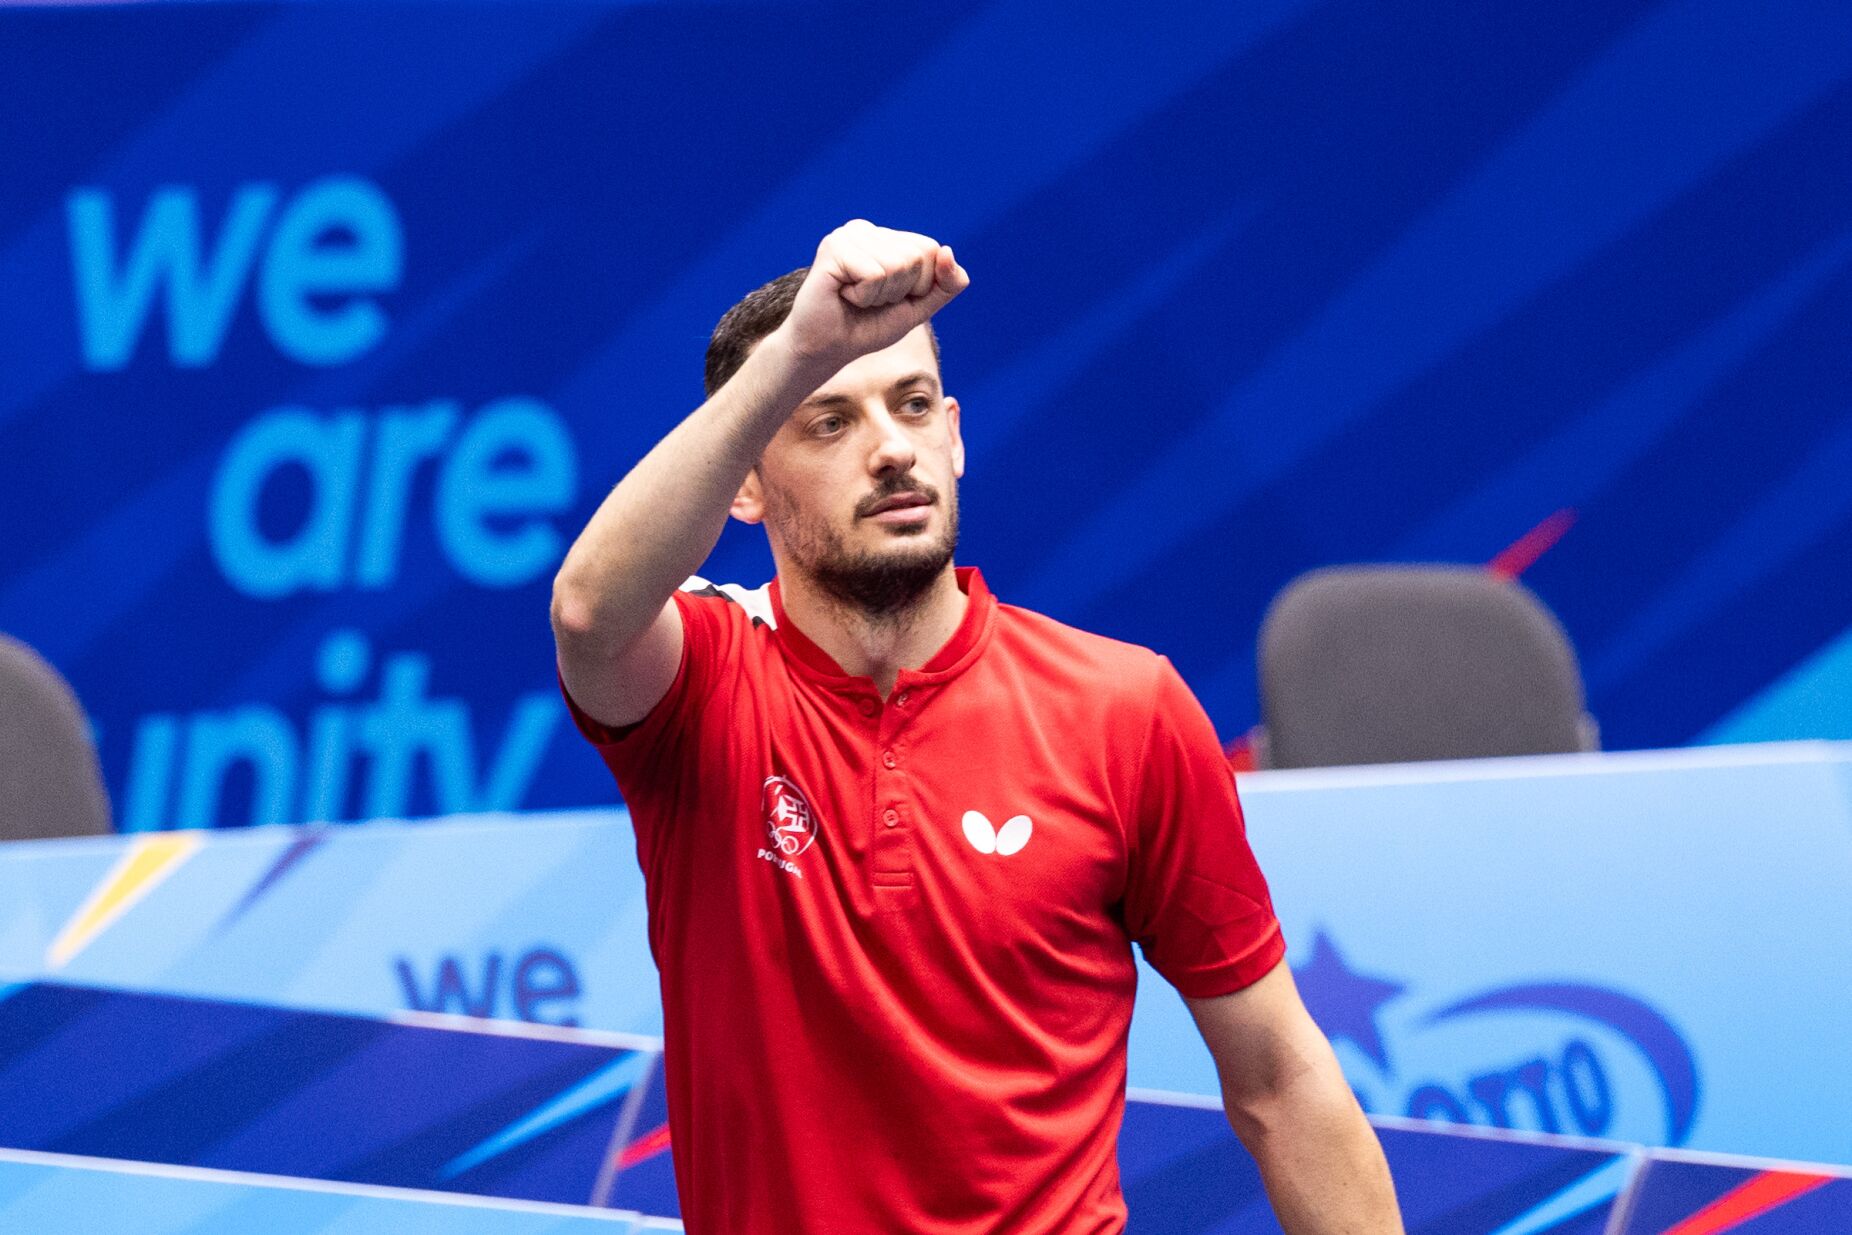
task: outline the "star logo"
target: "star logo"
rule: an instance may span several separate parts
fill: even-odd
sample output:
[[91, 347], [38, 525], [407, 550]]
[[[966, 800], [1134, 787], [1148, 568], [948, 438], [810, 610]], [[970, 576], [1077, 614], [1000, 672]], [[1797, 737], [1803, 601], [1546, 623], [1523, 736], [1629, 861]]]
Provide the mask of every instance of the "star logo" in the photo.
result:
[[1377, 1019], [1382, 1006], [1405, 991], [1406, 985], [1354, 971], [1328, 935], [1320, 929], [1315, 936], [1310, 959], [1293, 973], [1308, 1011], [1330, 1040], [1347, 1039], [1386, 1073], [1390, 1070], [1388, 1056]]

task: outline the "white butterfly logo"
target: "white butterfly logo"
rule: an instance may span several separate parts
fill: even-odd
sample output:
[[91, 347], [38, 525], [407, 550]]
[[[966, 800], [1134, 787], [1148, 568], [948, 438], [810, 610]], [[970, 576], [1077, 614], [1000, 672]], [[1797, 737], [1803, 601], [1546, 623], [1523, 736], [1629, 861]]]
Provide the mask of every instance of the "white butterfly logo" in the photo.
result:
[[982, 854], [1014, 855], [1025, 847], [1031, 836], [1033, 824], [1027, 815], [1017, 815], [1007, 820], [1000, 829], [993, 826], [990, 821], [981, 811], [969, 810], [963, 816], [962, 825], [965, 836], [971, 845]]

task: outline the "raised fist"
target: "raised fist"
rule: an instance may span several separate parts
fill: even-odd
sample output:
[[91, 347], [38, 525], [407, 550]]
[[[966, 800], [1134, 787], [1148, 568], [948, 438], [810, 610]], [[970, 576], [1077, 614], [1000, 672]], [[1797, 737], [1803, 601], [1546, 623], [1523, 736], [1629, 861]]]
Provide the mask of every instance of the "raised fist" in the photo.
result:
[[859, 357], [889, 346], [926, 321], [969, 284], [969, 276], [956, 261], [951, 249], [924, 235], [878, 227], [865, 220], [853, 220], [825, 236], [785, 324], [794, 347], [802, 354], [830, 360], [840, 367]]

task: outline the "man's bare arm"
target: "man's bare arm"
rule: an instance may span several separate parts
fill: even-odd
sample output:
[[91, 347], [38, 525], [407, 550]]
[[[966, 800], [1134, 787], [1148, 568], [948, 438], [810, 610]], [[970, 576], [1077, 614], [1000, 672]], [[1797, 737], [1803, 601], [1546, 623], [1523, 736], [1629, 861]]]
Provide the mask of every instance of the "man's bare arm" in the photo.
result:
[[643, 718], [672, 684], [682, 652], [682, 627], [672, 592], [701, 565], [719, 538], [733, 497], [762, 452], [801, 401], [852, 359], [892, 344], [937, 311], [969, 283], [948, 248], [917, 234], [880, 229], [859, 219], [826, 236], [786, 322], [757, 345], [735, 376], [652, 449], [604, 500], [568, 552], [553, 586], [552, 618], [561, 675], [579, 706], [604, 723], [619, 727]]
[[734, 493], [763, 448], [798, 403], [829, 375], [789, 354], [788, 342], [774, 335], [764, 340], [731, 381], [658, 443], [605, 498], [566, 555], [554, 583], [551, 614], [560, 669], [567, 688], [582, 708], [606, 724], [617, 726], [640, 720], [670, 687], [682, 652], [680, 613], [668, 598], [699, 566], [719, 538]]
[[1390, 1176], [1375, 1132], [1365, 1119], [1326, 1040], [1304, 1007], [1285, 963], [1243, 991], [1212, 999], [1186, 1000], [1217, 1065], [1227, 1115], [1234, 1129], [1259, 1165], [1277, 1218], [1288, 1235], [1400, 1235], [1403, 1228]]

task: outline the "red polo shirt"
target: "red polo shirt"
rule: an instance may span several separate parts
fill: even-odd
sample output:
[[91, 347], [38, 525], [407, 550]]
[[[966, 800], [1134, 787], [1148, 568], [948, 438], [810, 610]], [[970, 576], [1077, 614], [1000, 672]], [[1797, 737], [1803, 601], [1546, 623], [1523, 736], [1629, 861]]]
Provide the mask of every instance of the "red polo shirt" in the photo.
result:
[[579, 726], [610, 765], [632, 815], [647, 892], [650, 942], [661, 973], [673, 1152], [685, 1222], [693, 1235], [1104, 1235], [1125, 1225], [1115, 1159], [1135, 977], [1131, 942], [1187, 997], [1235, 991], [1270, 971], [1284, 951], [1264, 881], [1250, 853], [1231, 776], [1208, 719], [1166, 659], [995, 601], [975, 570], [959, 570], [968, 612], [947, 645], [883, 699], [870, 679], [850, 676], [782, 616], [776, 583], [756, 593], [678, 592], [686, 646], [675, 684], [642, 723], [614, 732], [574, 709]]

